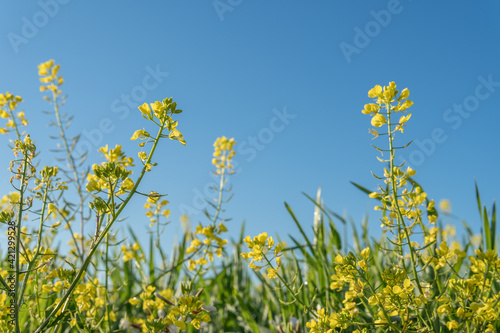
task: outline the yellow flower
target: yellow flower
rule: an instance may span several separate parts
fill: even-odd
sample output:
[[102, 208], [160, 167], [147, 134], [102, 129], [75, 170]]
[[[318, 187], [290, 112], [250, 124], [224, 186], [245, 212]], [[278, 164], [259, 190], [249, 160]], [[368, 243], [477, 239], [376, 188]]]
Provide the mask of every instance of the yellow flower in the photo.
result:
[[380, 127], [386, 123], [387, 123], [385, 116], [379, 113], [372, 117], [371, 122], [372, 126], [376, 127]]
[[450, 312], [450, 308], [448, 304], [444, 304], [444, 305], [439, 306], [437, 310], [438, 315], [441, 315], [446, 314]]
[[361, 251], [361, 256], [364, 258], [362, 259], [368, 260], [370, 255], [370, 248], [366, 247], [368, 248], [366, 248]]
[[135, 306], [141, 303], [141, 300], [140, 300], [136, 297], [129, 299], [129, 303], [134, 306]]
[[213, 154], [214, 158], [212, 160], [212, 164], [217, 167], [217, 172], [218, 174], [222, 173], [222, 170], [226, 170], [229, 173], [233, 173], [233, 167], [231, 163], [233, 158], [235, 154], [235, 151], [233, 147], [236, 142], [235, 142], [234, 138], [229, 139], [224, 136], [216, 139], [214, 146], [215, 150]]
[[439, 202], [439, 208], [443, 213], [447, 213], [447, 214], [451, 213], [451, 202], [449, 200], [445, 199], [444, 199]]
[[368, 266], [365, 260], [362, 260], [358, 262], [358, 264], [362, 270], [367, 271], [368, 271]]
[[138, 107], [142, 114], [146, 119], [152, 119], [152, 112], [148, 104], [146, 103], [144, 103], [144, 104]]
[[89, 192], [96, 191], [100, 191], [101, 189], [99, 185], [98, 186], [98, 182], [93, 179], [89, 181], [86, 186], [86, 190]]
[[400, 96], [398, 99], [399, 100], [407, 99], [409, 96], [409, 92], [408, 88], [406, 88], [401, 91]]
[[411, 113], [405, 116], [400, 117], [399, 124], [399, 125], [403, 125], [405, 123], [410, 119], [411, 115]]
[[406, 101], [399, 105], [393, 110], [398, 111], [403, 111], [407, 109], [413, 105], [413, 102], [409, 100], [406, 100]]
[[453, 320], [446, 322], [446, 324], [447, 328], [451, 331], [453, 329], [458, 329], [459, 327], [459, 325], [457, 321]]
[[341, 254], [337, 254], [337, 255], [334, 260], [334, 262], [338, 264], [342, 264], [343, 262], [343, 258]]
[[372, 104], [367, 104], [365, 105], [363, 110], [362, 111], [363, 114], [373, 114], [378, 113], [378, 112], [381, 107], [380, 105], [371, 103]]
[[382, 87], [380, 85], [376, 85], [375, 87], [368, 91], [368, 97], [373, 98], [378, 97], [382, 97]]
[[50, 203], [48, 206], [47, 214], [49, 215], [56, 212], [57, 211], [56, 207], [54, 203]]
[[46, 293], [50, 293], [52, 290], [53, 289], [53, 285], [51, 284], [44, 284], [46, 285], [42, 285], [42, 292]]
[[267, 277], [270, 279], [274, 279], [277, 278], [277, 271], [273, 268], [268, 268], [268, 273]]
[[134, 141], [135, 140], [139, 138], [141, 139], [145, 139], [149, 137], [150, 137], [150, 135], [147, 131], [143, 130], [136, 130], [130, 140]]
[[122, 183], [120, 189], [120, 190], [125, 191], [130, 191], [132, 190], [134, 186], [134, 182], [129, 178], [127, 177]]

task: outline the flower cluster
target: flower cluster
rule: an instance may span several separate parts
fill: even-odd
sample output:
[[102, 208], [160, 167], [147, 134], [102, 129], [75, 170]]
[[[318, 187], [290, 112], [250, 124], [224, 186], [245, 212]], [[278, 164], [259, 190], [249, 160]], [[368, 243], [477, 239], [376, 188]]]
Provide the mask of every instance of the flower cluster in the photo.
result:
[[71, 314], [71, 320], [68, 322], [73, 329], [81, 329], [84, 327], [90, 327], [97, 330], [103, 318], [106, 320], [108, 315], [110, 320], [114, 322], [117, 321], [116, 315], [114, 311], [110, 309], [109, 314], [105, 310], [108, 293], [105, 287], [100, 283], [99, 279], [96, 278], [83, 283], [78, 284], [72, 297], [77, 307], [77, 311]]
[[[162, 135], [162, 137], [167, 137], [172, 140], [176, 140], [180, 142], [184, 145], [187, 145], [181, 133], [177, 128], [178, 122], [172, 119], [172, 115], [182, 113], [182, 110], [176, 108], [178, 103], [173, 102], [172, 98], [167, 98], [162, 101], [157, 101], [149, 105], [145, 103], [139, 107], [143, 117], [155, 123], [159, 126], [165, 126], [169, 133], [166, 135]], [[132, 140], [139, 138], [144, 140], [152, 137], [144, 130], [139, 130], [134, 133], [131, 139]], [[140, 147], [144, 146], [144, 142], [141, 142]]]
[[[389, 159], [377, 158], [382, 162], [389, 162], [389, 168], [384, 168], [384, 177], [375, 177], [384, 180], [385, 186], [379, 186], [378, 191], [371, 193], [369, 197], [378, 199], [382, 205], [374, 207], [376, 209], [390, 212], [381, 219], [382, 227], [386, 228], [395, 234], [397, 244], [403, 245], [403, 239], [412, 235], [414, 225], [422, 225], [422, 207], [427, 213], [429, 223], [435, 223], [437, 218], [434, 200], [427, 200], [427, 194], [410, 180], [417, 172], [409, 167], [403, 170], [403, 165], [394, 165], [395, 150], [400, 148], [394, 147], [394, 136], [397, 131], [403, 132], [403, 128], [411, 117], [410, 113], [401, 116], [398, 122], [393, 122], [394, 115], [399, 112], [407, 113], [407, 109], [414, 104], [408, 99], [409, 91], [406, 87], [400, 93], [393, 81], [388, 86], [382, 87], [378, 84], [368, 92], [368, 96], [375, 99], [375, 103], [367, 104], [361, 112], [372, 116], [372, 126], [377, 127], [387, 124], [388, 132], [382, 135], [389, 135], [389, 150], [376, 147], [381, 152], [389, 152]], [[407, 218], [412, 222], [402, 230], [402, 218]], [[383, 134], [374, 129], [369, 130], [376, 137]]]
[[92, 166], [93, 174], [88, 173], [87, 178], [88, 183], [86, 187], [88, 192], [99, 192], [105, 189], [117, 196], [124, 194], [132, 190], [134, 186], [133, 180], [129, 177], [132, 173], [132, 171], [127, 169], [134, 166], [132, 157], [126, 157], [122, 151], [120, 145], [116, 145], [114, 149], [109, 150], [107, 145], [99, 149], [108, 162], [103, 162], [99, 165], [95, 164]]
[[63, 76], [58, 76], [59, 68], [60, 70], [60, 65], [56, 65], [52, 59], [48, 61], [39, 65], [38, 68], [39, 69], [38, 73], [40, 77], [40, 80], [42, 84], [40, 87], [40, 91], [52, 91], [55, 96], [62, 94], [62, 92], [59, 88], [64, 82]]
[[140, 250], [141, 250], [140, 246], [136, 243], [132, 244], [134, 245], [125, 246], [127, 245], [122, 245], [121, 250], [123, 253], [123, 261], [126, 262], [131, 260], [137, 258], [140, 260], [144, 260], [144, 256]]
[[[368, 104], [367, 103], [361, 113], [372, 115], [371, 124], [375, 127], [380, 127], [387, 123], [389, 114], [399, 112], [406, 113], [408, 108], [412, 106], [413, 102], [407, 99], [409, 96], [409, 91], [406, 87], [398, 96], [399, 91], [396, 88], [396, 84], [392, 81], [389, 85], [382, 88], [380, 85], [377, 85], [368, 92], [368, 96], [371, 98], [376, 98], [375, 103]], [[412, 115], [410, 114], [401, 116], [398, 123], [396, 124], [395, 131], [404, 132], [403, 128]], [[390, 108], [386, 108], [386, 112], [382, 112], [384, 103], [386, 105], [390, 105]], [[376, 137], [379, 133], [375, 130], [370, 130]], [[390, 104], [396, 101], [396, 105], [392, 105]]]
[[165, 200], [160, 200], [160, 195], [152, 191], [148, 197], [147, 201], [144, 205], [144, 209], [147, 209], [145, 214], [150, 220], [150, 227], [152, 227], [155, 223], [159, 223], [159, 217], [163, 216], [168, 219], [170, 215], [170, 209], [163, 208], [168, 205], [169, 201]]
[[[232, 168], [231, 161], [235, 153], [233, 146], [235, 142], [234, 138], [229, 139], [223, 136], [216, 139], [214, 143], [214, 150], [212, 163], [217, 169], [214, 175], [218, 175], [220, 178], [219, 186], [214, 185], [212, 188], [218, 192], [218, 198], [215, 198], [216, 205], [210, 202], [207, 202], [215, 209], [215, 213], [212, 217], [206, 210], [205, 214], [212, 219], [212, 224], [205, 226], [199, 224], [193, 234], [193, 238], [190, 245], [186, 250], [186, 254], [190, 254], [200, 252], [203, 254], [199, 257], [189, 259], [188, 264], [189, 269], [192, 270], [206, 265], [214, 260], [214, 253], [217, 257], [221, 257], [223, 252], [223, 247], [227, 244], [227, 240], [222, 238], [221, 234], [227, 232], [227, 228], [225, 224], [226, 220], [221, 217], [223, 198], [223, 192], [228, 191], [226, 188], [227, 180], [226, 176], [233, 173]], [[197, 235], [203, 235], [205, 239], [200, 239]]]
[[186, 249], [186, 254], [194, 253], [203, 250], [203, 255], [196, 259], [189, 259], [188, 264], [190, 270], [194, 270], [198, 266], [203, 266], [214, 260], [214, 252], [218, 258], [221, 256], [224, 245], [227, 244], [227, 240], [223, 239], [219, 236], [221, 233], [228, 232], [226, 227], [222, 222], [218, 226], [211, 225], [204, 227], [201, 224], [196, 227], [195, 235], [203, 235], [206, 239], [202, 240], [195, 236], [191, 242], [190, 246]]
[[217, 167], [217, 173], [220, 174], [224, 170], [229, 174], [234, 173], [233, 166], [231, 163], [235, 153], [233, 146], [234, 146], [235, 142], [234, 138], [229, 139], [224, 136], [219, 138], [214, 142], [214, 146], [215, 150], [213, 154], [212, 164]]
[[157, 292], [155, 287], [151, 286], [147, 286], [139, 296], [139, 298], [135, 297], [129, 300], [130, 304], [136, 307], [142, 304], [142, 309], [149, 314], [147, 320], [137, 319], [132, 319], [122, 324], [123, 328], [132, 327], [143, 327], [144, 331], [156, 332], [161, 331], [172, 332], [176, 332], [187, 329], [188, 325], [192, 325], [195, 329], [200, 329], [202, 323], [212, 321], [208, 313], [216, 308], [204, 304], [199, 298], [201, 291], [193, 296], [185, 295], [180, 297], [173, 303], [174, 296], [172, 290], [168, 289]]
[[[282, 248], [279, 243], [275, 244], [274, 239], [266, 233], [264, 232], [252, 238], [248, 236], [243, 240], [251, 251], [247, 253], [243, 253], [240, 255], [244, 258], [252, 258], [249, 267], [253, 269], [257, 272], [264, 267], [269, 266], [267, 270], [267, 277], [270, 279], [274, 279], [278, 277], [278, 270], [282, 264]], [[275, 260], [277, 266], [273, 266], [272, 260]], [[254, 264], [262, 261], [264, 263], [260, 265]], [[271, 252], [273, 256], [267, 254]]]
[[20, 96], [15, 96], [8, 92], [4, 94], [0, 94], [0, 118], [8, 119], [5, 127], [0, 127], [0, 134], [5, 134], [10, 132], [9, 128], [13, 129], [17, 132], [19, 140], [20, 134], [17, 126], [27, 126], [28, 124], [24, 111], [20, 111], [15, 114], [15, 110], [19, 103], [23, 101]]

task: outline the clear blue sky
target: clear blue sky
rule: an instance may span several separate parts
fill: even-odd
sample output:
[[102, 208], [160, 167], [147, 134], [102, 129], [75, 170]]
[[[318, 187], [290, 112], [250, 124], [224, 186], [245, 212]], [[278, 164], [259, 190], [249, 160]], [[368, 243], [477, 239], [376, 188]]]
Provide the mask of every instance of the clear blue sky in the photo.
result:
[[[492, 1], [471, 2], [389, 1], [365, 2], [343, 1], [257, 1], [225, 0], [196, 2], [186, 1], [123, 1], [119, 2], [43, 0], [27, 2], [6, 2], [2, 4], [0, 32], [0, 92], [9, 91], [24, 98], [23, 108], [30, 123], [29, 131], [38, 144], [43, 164], [54, 163], [49, 150], [54, 143], [47, 138], [55, 129], [45, 127], [50, 118], [40, 112], [49, 108], [38, 89], [37, 64], [55, 58], [65, 79], [63, 90], [69, 97], [63, 110], [75, 116], [70, 134], [87, 133], [82, 150], [91, 148], [88, 164], [102, 161], [96, 149], [103, 145], [122, 144], [127, 154], [136, 157], [138, 146], [128, 140], [135, 130], [148, 126], [135, 106], [172, 96], [184, 113], [179, 116], [179, 127], [187, 142], [186, 148], [175, 142], [163, 142], [156, 159], [159, 164], [140, 189], [168, 193], [172, 212], [170, 231], [180, 231], [178, 220], [183, 208], [189, 206], [193, 223], [205, 220], [197, 202], [206, 185], [210, 183], [212, 143], [219, 136], [235, 137], [237, 144], [238, 173], [232, 180], [235, 196], [227, 207], [227, 216], [234, 217], [228, 228], [238, 231], [243, 220], [247, 221], [247, 234], [254, 235], [264, 231], [296, 234], [296, 230], [283, 205], [283, 200], [289, 202], [306, 228], [312, 226], [313, 206], [300, 192], [314, 196], [318, 187], [322, 186], [325, 205], [338, 213], [350, 216], [359, 224], [364, 214], [370, 213], [370, 229], [375, 232], [380, 228], [371, 201], [348, 182], [354, 181], [375, 190], [377, 182], [369, 171], [380, 172], [384, 166], [377, 161], [368, 130], [371, 120], [360, 112], [369, 99], [366, 92], [375, 85], [395, 81], [400, 88], [409, 87], [413, 101], [412, 116], [403, 138], [416, 141], [401, 154], [417, 171], [416, 179], [423, 185], [430, 198], [451, 200], [453, 213], [466, 220], [479, 232], [478, 217], [474, 193], [474, 177], [479, 184], [484, 201], [490, 206], [499, 193], [498, 133], [500, 96], [500, 3]], [[10, 191], [7, 168], [11, 156], [5, 144], [0, 147], [2, 158], [0, 187], [3, 193]], [[139, 233], [147, 229], [148, 222], [141, 210], [129, 209], [130, 222]], [[113, 129], [104, 134], [99, 128], [102, 119], [110, 119]], [[133, 207], [141, 208], [144, 202], [141, 198]]]

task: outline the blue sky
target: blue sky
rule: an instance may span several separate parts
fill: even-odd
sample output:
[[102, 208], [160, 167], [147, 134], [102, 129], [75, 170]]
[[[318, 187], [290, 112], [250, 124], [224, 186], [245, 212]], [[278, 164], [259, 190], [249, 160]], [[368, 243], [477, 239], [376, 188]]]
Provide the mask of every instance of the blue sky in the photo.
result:
[[[65, 79], [63, 90], [69, 97], [63, 111], [75, 116], [69, 134], [84, 133], [80, 151], [89, 150], [88, 164], [99, 163], [102, 159], [96, 151], [100, 146], [121, 144], [128, 155], [136, 157], [138, 146], [128, 140], [134, 131], [148, 126], [135, 106], [172, 96], [184, 112], [177, 119], [188, 146], [173, 142], [163, 142], [156, 159], [159, 165], [143, 184], [141, 190], [168, 193], [172, 215], [171, 233], [180, 231], [179, 215], [188, 211], [194, 224], [206, 221], [200, 211], [200, 199], [210, 182], [212, 143], [219, 136], [235, 137], [239, 172], [232, 179], [234, 198], [226, 207], [231, 229], [236, 233], [245, 220], [248, 234], [255, 235], [263, 231], [296, 234], [296, 230], [282, 203], [289, 202], [306, 230], [312, 225], [313, 206], [300, 192], [313, 196], [321, 185], [325, 205], [339, 214], [349, 216], [359, 225], [364, 214], [370, 213], [370, 230], [377, 234], [379, 228], [373, 202], [351, 185], [351, 180], [375, 190], [377, 183], [369, 171], [380, 172], [384, 166], [375, 159], [377, 153], [370, 144], [386, 145], [382, 138], [372, 142], [369, 132], [370, 118], [359, 112], [369, 100], [366, 92], [376, 84], [386, 85], [393, 80], [400, 88], [409, 87], [413, 101], [412, 116], [401, 142], [414, 141], [400, 156], [418, 171], [416, 177], [432, 199], [451, 199], [453, 213], [473, 226], [479, 232], [478, 216], [474, 193], [474, 179], [478, 181], [483, 199], [489, 206], [498, 195], [498, 132], [500, 96], [500, 27], [498, 2], [358, 1], [271, 1], [218, 0], [193, 3], [189, 1], [127, 1], [115, 2], [43, 0], [22, 3], [11, 1], [3, 4], [0, 31], [0, 92], [9, 91], [24, 98], [23, 108], [30, 123], [29, 131], [41, 152], [41, 165], [54, 163], [50, 150], [55, 143], [47, 138], [56, 132], [46, 126], [50, 119], [40, 111], [50, 109], [38, 89], [37, 64], [55, 58]], [[143, 199], [139, 198], [126, 213], [135, 230], [142, 234], [149, 223], [142, 212]], [[0, 187], [4, 193], [10, 191], [7, 168], [11, 156], [5, 144], [1, 146], [2, 159]], [[112, 123], [111, 130], [100, 130], [101, 123]]]

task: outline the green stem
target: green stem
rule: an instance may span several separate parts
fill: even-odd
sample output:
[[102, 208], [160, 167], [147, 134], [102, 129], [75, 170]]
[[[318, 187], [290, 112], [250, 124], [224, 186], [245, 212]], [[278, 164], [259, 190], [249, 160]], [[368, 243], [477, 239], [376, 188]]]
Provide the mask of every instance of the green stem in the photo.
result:
[[[85, 252], [84, 247], [84, 236], [83, 223], [84, 219], [83, 214], [83, 206], [85, 199], [82, 193], [82, 188], [75, 161], [70, 148], [68, 142], [62, 121], [61, 119], [58, 101], [58, 94], [53, 90], [53, 101], [57, 124], [59, 129], [60, 135], [62, 139], [66, 153], [67, 159], [73, 172], [73, 176], [76, 184], [77, 193], [80, 200], [79, 207], [81, 228], [80, 226], [80, 234], [82, 235], [81, 242], [81, 252], [78, 250], [79, 253], [81, 253], [81, 258], [83, 262], [83, 256]], [[75, 245], [78, 249], [78, 244], [75, 240]]]
[[8, 113], [9, 113], [12, 120], [14, 124], [14, 128], [16, 132], [17, 139], [20, 140], [21, 140], [21, 135], [18, 128], [18, 123], [17, 125], [16, 119], [13, 112], [15, 111], [9, 107], [11, 106], [9, 104]]
[[111, 331], [110, 306], [109, 295], [109, 290], [108, 283], [109, 277], [108, 258], [109, 238], [109, 234], [106, 234], [105, 247], [105, 290], [106, 310], [106, 315], [108, 326], [108, 330]]
[[221, 176], [219, 186], [220, 187], [219, 190], [218, 205], [216, 211], [213, 221], [214, 227], [220, 214], [222, 203], [223, 193], [225, 170], [225, 168], [222, 168]]
[[[395, 210], [398, 221], [398, 227], [402, 226], [405, 236], [410, 254], [411, 265], [413, 270], [413, 274], [420, 294], [424, 294], [422, 287], [420, 283], [420, 279], [417, 270], [415, 259], [415, 255], [413, 247], [411, 243], [409, 232], [405, 222], [404, 218], [401, 213], [398, 201], [398, 197], [396, 180], [396, 176], [394, 173], [394, 167], [395, 149], [393, 145], [394, 135], [392, 127], [391, 116], [392, 112], [390, 103], [387, 103], [386, 106], [389, 141], [390, 159], [390, 170], [389, 172], [390, 176], [391, 188], [393, 204], [393, 209]], [[400, 238], [400, 234], [398, 231], [398, 242], [403, 255], [403, 245]], [[431, 318], [431, 317], [426, 307], [427, 318]], [[403, 266], [406, 267], [404, 264], [404, 258], [403, 261]]]
[[[275, 269], [276, 273], [276, 275], [283, 284], [285, 287], [296, 301], [303, 306], [304, 310], [308, 312], [309, 313], [311, 313], [311, 309], [309, 305], [304, 304], [301, 300], [297, 298], [296, 294], [294, 292], [286, 282], [283, 277], [279, 274], [277, 269]], [[274, 269], [273, 265], [267, 257], [268, 256], [264, 255], [263, 256], [269, 266], [273, 269]]]
[[165, 128], [165, 122], [163, 122], [159, 130], [153, 145], [148, 156], [149, 156], [133, 188], [116, 213], [95, 242], [89, 250], [88, 254], [83, 263], [75, 278], [70, 286], [59, 302], [35, 332], [36, 333], [40, 333], [48, 325], [50, 321], [58, 312], [77, 286], [87, 269], [93, 256], [99, 245], [107, 234], [112, 226], [135, 193], [146, 172], [146, 165], [150, 162], [155, 151], [163, 131]]
[[[409, 249], [411, 262], [415, 279], [417, 283], [418, 288], [421, 294], [423, 294], [422, 286], [421, 288], [419, 278], [417, 271], [415, 260], [414, 250], [411, 244], [410, 238], [407, 226], [401, 213], [400, 208], [398, 203], [398, 199], [396, 179], [394, 172], [394, 166], [395, 150], [393, 144], [393, 135], [392, 128], [391, 117], [390, 102], [386, 106], [388, 121], [389, 149], [390, 147], [390, 176], [392, 195], [393, 204], [399, 223], [404, 231], [407, 243]], [[403, 245], [400, 241], [400, 236], [398, 233], [398, 242], [401, 249], [401, 253], [403, 253]]]
[[356, 268], [357, 271], [361, 278], [365, 281], [369, 288], [372, 294], [377, 300], [381, 310], [382, 310], [385, 320], [386, 318], [387, 323], [394, 331], [399, 332], [400, 330], [392, 323], [388, 314], [385, 308], [374, 289], [369, 280]]
[[26, 270], [25, 276], [20, 294], [19, 294], [18, 304], [22, 304], [22, 298], [23, 298], [29, 276], [39, 254], [40, 253], [43, 229], [43, 224], [48, 195], [48, 188], [49, 186], [47, 181], [44, 193], [42, 203], [43, 201], [38, 234], [38, 242], [37, 247], [32, 259], [28, 260], [28, 267]]
[[[215, 214], [212, 222], [214, 227], [216, 226], [216, 223], [221, 211], [223, 195], [223, 190], [225, 179], [225, 168], [222, 168], [221, 176], [220, 180], [219, 187], [218, 205], [217, 205]], [[201, 275], [202, 269], [203, 267], [200, 265], [197, 270], [195, 274], [191, 280], [191, 283], [195, 281], [197, 277]], [[207, 246], [207, 252], [206, 250], [203, 257], [205, 260], [207, 256], [209, 251], [212, 246], [212, 242], [210, 242]], [[201, 248], [197, 250], [198, 253], [201, 249]]]
[[16, 246], [15, 250], [16, 254], [15, 263], [15, 275], [14, 298], [14, 304], [15, 326], [15, 332], [20, 333], [19, 319], [20, 301], [18, 300], [19, 294], [18, 290], [19, 286], [20, 263], [19, 260], [20, 253], [19, 246], [20, 248], [21, 227], [23, 208], [23, 203], [25, 188], [25, 184], [27, 176], [27, 172], [29, 160], [28, 154], [30, 154], [29, 150], [25, 148], [23, 152], [24, 156], [23, 163], [23, 172], [21, 180], [20, 194], [19, 201], [19, 208], [17, 220], [17, 227]]

